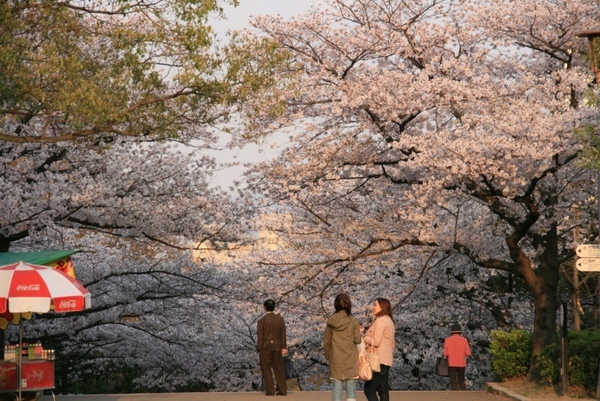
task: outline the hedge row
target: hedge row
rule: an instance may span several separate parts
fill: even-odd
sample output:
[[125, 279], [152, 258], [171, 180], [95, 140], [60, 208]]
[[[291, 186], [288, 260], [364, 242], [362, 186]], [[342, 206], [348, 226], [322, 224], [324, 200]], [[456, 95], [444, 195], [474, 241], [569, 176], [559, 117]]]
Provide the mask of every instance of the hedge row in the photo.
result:
[[[491, 333], [492, 340], [490, 347], [492, 358], [492, 368], [497, 381], [503, 381], [514, 378], [524, 377], [527, 373], [529, 368], [529, 362], [532, 350], [532, 334], [522, 330], [514, 330], [509, 332], [495, 331]], [[584, 388], [588, 393], [595, 392], [597, 384], [600, 360], [600, 330], [587, 330], [579, 332], [568, 331], [567, 344], [569, 361], [568, 366], [569, 385]], [[552, 385], [560, 382], [560, 348], [558, 344], [553, 344], [543, 349], [538, 361], [541, 371], [541, 385]]]

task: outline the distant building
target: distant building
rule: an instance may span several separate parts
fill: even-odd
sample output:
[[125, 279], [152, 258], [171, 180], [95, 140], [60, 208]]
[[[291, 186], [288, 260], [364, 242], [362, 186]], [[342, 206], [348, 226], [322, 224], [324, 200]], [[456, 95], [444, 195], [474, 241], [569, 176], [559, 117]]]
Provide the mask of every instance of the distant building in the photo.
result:
[[220, 263], [225, 263], [234, 262], [236, 259], [241, 258], [253, 251], [263, 250], [269, 250], [273, 251], [281, 248], [284, 242], [275, 232], [267, 230], [260, 230], [250, 237], [248, 241], [237, 243], [214, 242], [206, 241], [202, 243], [195, 243], [192, 252], [192, 257], [195, 262], [201, 262], [212, 261]]

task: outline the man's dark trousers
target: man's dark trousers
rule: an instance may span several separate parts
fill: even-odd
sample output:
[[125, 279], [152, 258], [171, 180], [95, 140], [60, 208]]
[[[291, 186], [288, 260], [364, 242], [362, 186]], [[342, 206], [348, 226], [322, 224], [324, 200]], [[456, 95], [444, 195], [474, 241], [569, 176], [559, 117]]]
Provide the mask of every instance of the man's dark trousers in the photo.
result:
[[287, 348], [285, 323], [282, 317], [271, 312], [267, 312], [257, 323], [257, 350], [259, 353], [260, 364], [263, 377], [263, 381], [267, 395], [274, 395], [273, 373], [277, 381], [278, 394], [283, 395], [287, 395], [287, 390], [283, 360], [282, 350]]
[[[287, 388], [285, 374], [283, 367], [283, 358], [281, 350], [272, 351], [268, 348], [266, 349], [262, 349], [259, 353], [260, 364], [263, 375], [263, 381], [267, 395], [274, 394], [274, 388], [273, 375], [274, 373], [278, 388], [278, 394], [287, 394]], [[271, 371], [271, 366], [274, 369], [272, 374]]]

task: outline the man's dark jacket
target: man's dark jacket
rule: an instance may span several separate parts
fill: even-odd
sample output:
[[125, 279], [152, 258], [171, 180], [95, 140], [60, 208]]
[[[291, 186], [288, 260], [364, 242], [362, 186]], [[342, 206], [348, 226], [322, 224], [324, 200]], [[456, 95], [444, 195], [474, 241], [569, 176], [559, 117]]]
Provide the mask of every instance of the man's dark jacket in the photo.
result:
[[284, 320], [280, 315], [271, 312], [260, 318], [257, 324], [257, 332], [258, 336], [256, 349], [259, 351], [266, 349], [270, 351], [278, 351], [287, 348], [286, 337], [286, 332]]

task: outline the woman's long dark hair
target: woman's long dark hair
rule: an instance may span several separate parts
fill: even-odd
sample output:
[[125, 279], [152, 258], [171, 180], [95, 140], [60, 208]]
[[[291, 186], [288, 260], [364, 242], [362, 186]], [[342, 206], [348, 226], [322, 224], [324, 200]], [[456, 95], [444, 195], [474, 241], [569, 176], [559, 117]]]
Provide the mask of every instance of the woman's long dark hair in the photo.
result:
[[334, 307], [336, 312], [340, 312], [338, 311], [343, 310], [350, 316], [352, 314], [351, 311], [352, 308], [350, 296], [344, 293], [341, 293], [336, 296], [334, 303]]
[[391, 304], [389, 300], [385, 298], [375, 298], [378, 303], [381, 309], [381, 311], [376, 315], [377, 317], [385, 315], [389, 316], [394, 323], [395, 323]]

